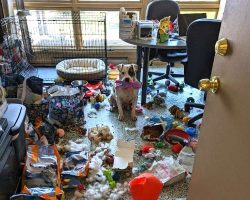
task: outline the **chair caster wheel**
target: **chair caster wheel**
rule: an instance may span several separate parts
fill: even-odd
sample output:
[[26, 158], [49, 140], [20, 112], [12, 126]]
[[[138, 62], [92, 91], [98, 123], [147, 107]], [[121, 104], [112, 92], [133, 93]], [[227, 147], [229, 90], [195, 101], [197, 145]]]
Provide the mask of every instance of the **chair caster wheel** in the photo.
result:
[[186, 101], [187, 102], [194, 103], [195, 101], [193, 97], [188, 97]]
[[170, 80], [166, 80], [165, 82], [165, 86], [168, 87], [170, 84]]

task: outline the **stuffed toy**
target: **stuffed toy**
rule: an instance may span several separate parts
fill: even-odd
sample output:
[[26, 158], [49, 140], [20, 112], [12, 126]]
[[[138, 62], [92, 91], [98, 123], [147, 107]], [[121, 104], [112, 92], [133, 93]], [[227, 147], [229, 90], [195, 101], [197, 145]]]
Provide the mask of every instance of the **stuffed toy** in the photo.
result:
[[170, 16], [168, 17], [164, 17], [164, 18], [160, 20], [158, 32], [157, 36], [158, 40], [158, 42], [162, 43], [166, 42], [169, 38], [169, 33], [171, 24], [170, 17]]

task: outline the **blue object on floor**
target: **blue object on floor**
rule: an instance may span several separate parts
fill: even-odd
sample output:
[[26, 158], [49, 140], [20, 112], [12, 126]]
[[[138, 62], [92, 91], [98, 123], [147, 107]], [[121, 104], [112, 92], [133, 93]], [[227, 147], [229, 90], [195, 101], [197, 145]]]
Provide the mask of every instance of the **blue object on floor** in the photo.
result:
[[185, 130], [186, 133], [192, 137], [196, 137], [197, 136], [196, 131], [196, 129], [192, 127], [187, 127]]
[[155, 124], [156, 123], [160, 123], [161, 121], [160, 117], [154, 116], [150, 118], [149, 122]]
[[166, 125], [165, 129], [168, 130], [172, 128], [173, 118], [168, 116], [164, 116], [166, 117], [161, 117], [162, 121], [163, 121], [167, 124]]
[[152, 89], [148, 87], [147, 88], [146, 94], [147, 93], [148, 94], [152, 92]]

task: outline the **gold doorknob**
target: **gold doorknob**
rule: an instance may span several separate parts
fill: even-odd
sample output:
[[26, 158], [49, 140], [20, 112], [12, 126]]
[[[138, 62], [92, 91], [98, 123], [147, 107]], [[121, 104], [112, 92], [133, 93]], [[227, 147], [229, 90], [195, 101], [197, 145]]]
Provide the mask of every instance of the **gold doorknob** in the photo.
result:
[[215, 76], [213, 77], [209, 80], [210, 79], [204, 79], [200, 80], [198, 85], [200, 90], [208, 92], [209, 91], [213, 92], [211, 93], [216, 93], [219, 89], [220, 85], [220, 82], [218, 77]]
[[225, 56], [227, 54], [228, 46], [228, 40], [225, 38], [221, 38], [223, 39], [218, 40], [215, 45], [215, 50], [216, 54], [223, 56]]

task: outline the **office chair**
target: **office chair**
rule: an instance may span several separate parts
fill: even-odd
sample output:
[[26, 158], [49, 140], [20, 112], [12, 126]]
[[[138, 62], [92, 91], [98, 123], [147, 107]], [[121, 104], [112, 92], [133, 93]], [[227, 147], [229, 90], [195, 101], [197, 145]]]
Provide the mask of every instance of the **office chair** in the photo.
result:
[[[221, 20], [205, 19], [199, 19], [190, 24], [187, 31], [187, 61], [183, 63], [184, 65], [184, 82], [189, 85], [195, 88], [198, 88], [198, 84], [201, 79], [210, 78], [214, 59], [215, 51], [215, 43], [217, 42], [219, 34], [221, 24]], [[185, 103], [185, 111], [189, 112], [192, 107], [204, 109], [205, 105], [189, 102]], [[201, 113], [189, 120], [188, 125], [192, 125], [195, 121], [202, 118], [203, 113]], [[204, 99], [205, 101], [206, 95], [205, 93]]]
[[[166, 73], [153, 72], [149, 72], [149, 75], [156, 75], [160, 76], [154, 79], [153, 78], [153, 82], [164, 79], [169, 79], [177, 85], [179, 84], [177, 80], [172, 77], [183, 77], [183, 75], [175, 74], [171, 73], [171, 65], [172, 63], [180, 61], [186, 57], [186, 53], [179, 52], [175, 51], [159, 49], [150, 49], [150, 60], [157, 57], [158, 58], [162, 61], [167, 63], [166, 69]], [[146, 13], [146, 17], [145, 18], [149, 20], [159, 20], [159, 21], [163, 18], [167, 16], [171, 16], [171, 21], [173, 22], [177, 17], [180, 12], [179, 6], [178, 5], [175, 1], [171, 0], [157, 0], [153, 1], [147, 5]]]

